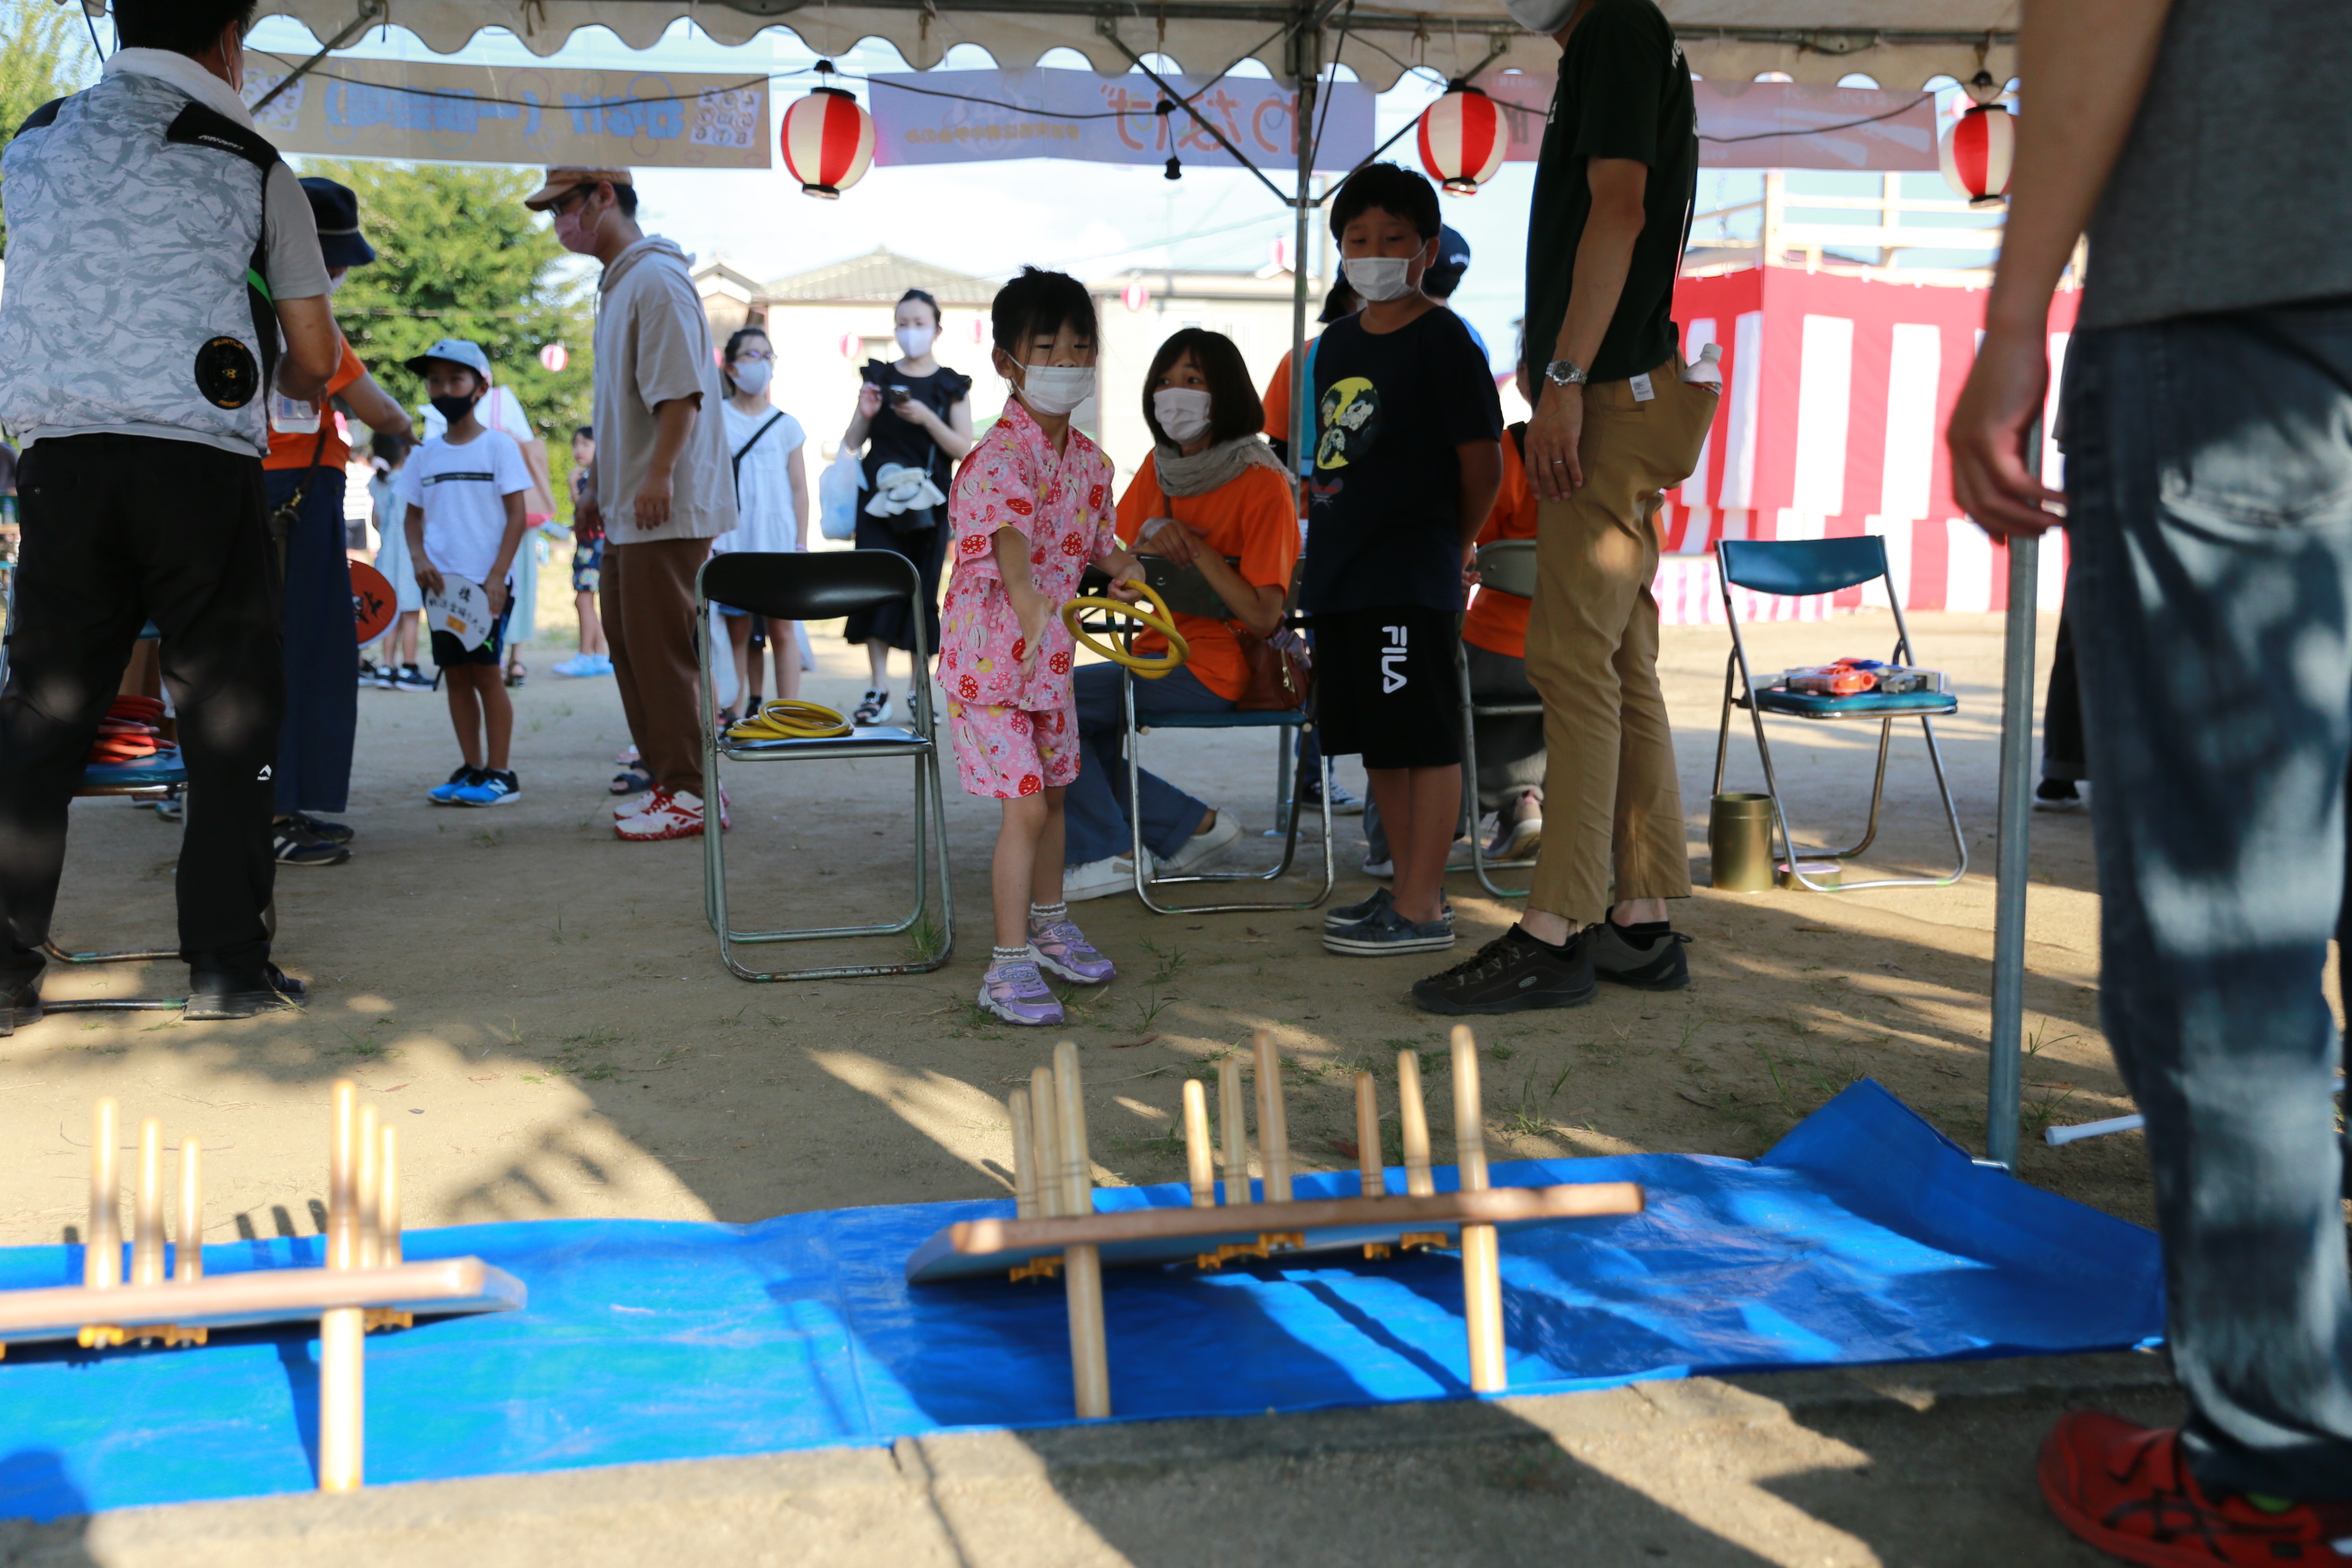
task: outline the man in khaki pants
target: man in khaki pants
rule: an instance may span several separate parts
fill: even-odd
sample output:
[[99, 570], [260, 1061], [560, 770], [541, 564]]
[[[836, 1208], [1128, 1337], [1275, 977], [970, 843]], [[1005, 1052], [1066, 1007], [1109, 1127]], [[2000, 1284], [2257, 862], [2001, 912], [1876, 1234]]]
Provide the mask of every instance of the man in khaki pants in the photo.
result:
[[1525, 452], [1529, 479], [1539, 496], [1538, 583], [1527, 636], [1526, 669], [1545, 704], [1546, 830], [1524, 920], [1465, 963], [1412, 988], [1421, 1007], [1444, 1014], [1491, 1014], [1580, 1005], [1593, 997], [1597, 978], [1661, 991], [1687, 984], [1687, 967], [1664, 900], [1690, 896], [1685, 826], [1669, 722], [1656, 673], [1658, 611], [1650, 591], [1660, 551], [1653, 521], [1664, 491], [1688, 478], [1717, 407], [1716, 387], [1685, 381], [1670, 306], [1697, 173], [1696, 118], [1689, 72], [1670, 26], [1653, 0], [1507, 0], [1515, 19], [1562, 46], [1559, 85], [1542, 144], [1530, 219], [1527, 337], [1530, 363], [1543, 366]]

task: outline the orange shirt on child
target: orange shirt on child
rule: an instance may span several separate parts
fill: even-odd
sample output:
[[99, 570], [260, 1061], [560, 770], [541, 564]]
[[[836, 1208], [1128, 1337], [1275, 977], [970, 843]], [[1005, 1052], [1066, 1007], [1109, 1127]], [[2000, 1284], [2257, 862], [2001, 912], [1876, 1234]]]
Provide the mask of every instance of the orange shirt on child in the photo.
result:
[[[1536, 538], [1539, 500], [1528, 479], [1520, 446], [1525, 437], [1525, 426], [1513, 426], [1501, 443], [1504, 470], [1496, 502], [1475, 542], [1482, 546], [1499, 540]], [[1468, 644], [1507, 657], [1524, 658], [1526, 635], [1531, 599], [1480, 588], [1474, 595], [1464, 620], [1462, 637]]]
[[[1301, 547], [1295, 494], [1276, 470], [1254, 463], [1231, 481], [1203, 494], [1171, 500], [1159, 486], [1154, 459], [1148, 456], [1118, 502], [1115, 527], [1120, 540], [1131, 546], [1150, 519], [1171, 517], [1205, 535], [1202, 547], [1239, 563], [1235, 570], [1247, 584], [1287, 590]], [[1228, 623], [1179, 613], [1174, 619], [1191, 651], [1186, 666], [1207, 688], [1229, 700], [1238, 700], [1246, 686], [1247, 668], [1235, 632]], [[1148, 631], [1135, 639], [1138, 654], [1164, 649], [1166, 638]]]
[[350, 447], [337, 427], [335, 410], [326, 403], [368, 373], [346, 339], [341, 345], [341, 359], [321, 398], [321, 420], [326, 440], [321, 449], [319, 432], [297, 433], [270, 432], [270, 448], [263, 465], [266, 470], [304, 469], [312, 466], [312, 454], [317, 451], [319, 467], [332, 469], [344, 468], [350, 459]]

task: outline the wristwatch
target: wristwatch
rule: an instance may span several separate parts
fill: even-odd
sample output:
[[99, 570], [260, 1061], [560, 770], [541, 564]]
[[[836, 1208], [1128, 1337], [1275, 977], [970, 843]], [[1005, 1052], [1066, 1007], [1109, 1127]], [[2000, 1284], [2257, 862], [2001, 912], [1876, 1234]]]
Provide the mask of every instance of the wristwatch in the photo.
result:
[[1551, 362], [1544, 371], [1546, 379], [1554, 384], [1562, 387], [1586, 384], [1589, 380], [1589, 373], [1572, 361], [1564, 358]]

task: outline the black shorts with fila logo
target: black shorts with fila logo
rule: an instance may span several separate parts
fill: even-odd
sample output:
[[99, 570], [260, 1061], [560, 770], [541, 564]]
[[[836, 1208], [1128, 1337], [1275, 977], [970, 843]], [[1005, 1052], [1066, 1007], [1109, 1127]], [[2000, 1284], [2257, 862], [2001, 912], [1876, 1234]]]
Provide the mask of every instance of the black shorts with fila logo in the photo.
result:
[[1314, 616], [1317, 710], [1322, 750], [1331, 755], [1360, 754], [1366, 768], [1385, 769], [1449, 765], [1460, 762], [1460, 684], [1455, 664], [1459, 616], [1417, 605], [1319, 613]]

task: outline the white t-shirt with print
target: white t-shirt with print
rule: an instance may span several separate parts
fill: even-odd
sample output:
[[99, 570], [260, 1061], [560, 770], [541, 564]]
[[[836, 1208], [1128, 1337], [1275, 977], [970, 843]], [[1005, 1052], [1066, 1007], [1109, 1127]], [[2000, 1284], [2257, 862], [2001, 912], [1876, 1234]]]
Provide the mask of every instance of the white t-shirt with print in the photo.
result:
[[530, 490], [532, 482], [520, 448], [511, 437], [497, 430], [487, 430], [465, 445], [452, 445], [446, 436], [426, 441], [397, 473], [397, 490], [404, 525], [407, 505], [425, 509], [425, 552], [437, 569], [486, 585], [507, 527], [505, 496]]

